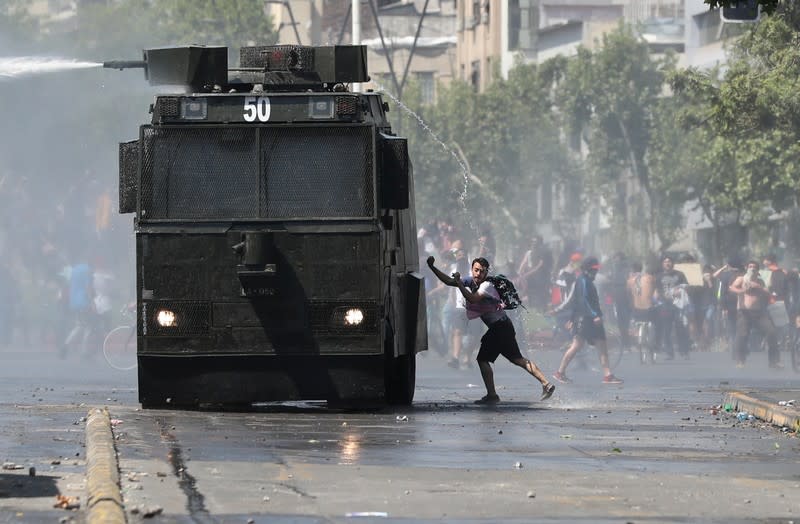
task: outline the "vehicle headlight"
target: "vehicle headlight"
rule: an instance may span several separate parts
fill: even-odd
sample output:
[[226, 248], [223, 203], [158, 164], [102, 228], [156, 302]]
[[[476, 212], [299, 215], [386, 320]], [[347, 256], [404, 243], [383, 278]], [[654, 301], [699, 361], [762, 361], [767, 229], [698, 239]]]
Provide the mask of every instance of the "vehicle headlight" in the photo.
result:
[[183, 120], [204, 120], [207, 118], [208, 106], [207, 98], [181, 98], [180, 115]]
[[160, 310], [157, 314], [156, 318], [158, 323], [162, 327], [172, 327], [176, 326], [176, 317], [175, 313], [169, 310]]
[[364, 314], [362, 310], [357, 308], [353, 308], [346, 311], [344, 318], [346, 325], [358, 325], [362, 323], [364, 319]]

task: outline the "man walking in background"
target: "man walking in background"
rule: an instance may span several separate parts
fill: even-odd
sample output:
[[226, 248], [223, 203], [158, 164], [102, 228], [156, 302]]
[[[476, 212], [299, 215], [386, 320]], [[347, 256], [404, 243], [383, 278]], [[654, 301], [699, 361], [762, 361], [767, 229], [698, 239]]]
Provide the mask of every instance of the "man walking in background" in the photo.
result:
[[603, 384], [622, 384], [622, 380], [613, 375], [609, 365], [607, 345], [599, 297], [594, 281], [600, 266], [598, 259], [594, 257], [588, 257], [583, 261], [580, 274], [575, 282], [574, 291], [566, 302], [556, 310], [556, 314], [562, 310], [571, 311], [571, 324], [573, 339], [571, 344], [563, 356], [558, 371], [552, 376], [558, 381], [564, 383], [572, 382], [566, 374], [567, 368], [578, 351], [587, 343], [594, 346], [598, 349], [600, 362], [604, 372]]

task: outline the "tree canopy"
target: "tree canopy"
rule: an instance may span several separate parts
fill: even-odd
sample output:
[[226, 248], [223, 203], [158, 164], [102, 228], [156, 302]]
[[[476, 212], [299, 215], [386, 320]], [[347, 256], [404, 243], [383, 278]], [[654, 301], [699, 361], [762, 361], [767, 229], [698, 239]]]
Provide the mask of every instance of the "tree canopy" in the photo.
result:
[[712, 175], [708, 193], [704, 196], [709, 216], [723, 214], [736, 223], [756, 223], [765, 221], [771, 214], [796, 207], [800, 193], [800, 179], [796, 176], [800, 165], [800, 101], [798, 95], [800, 72], [800, 36], [785, 16], [773, 16], [767, 18], [736, 42], [725, 73], [720, 77], [695, 70], [675, 72], [670, 81], [682, 108], [681, 120], [690, 133], [704, 137], [706, 167]]
[[[632, 28], [623, 26], [605, 36], [595, 49], [580, 48], [575, 57], [560, 57], [541, 64], [517, 64], [506, 79], [497, 78], [484, 93], [475, 93], [468, 84], [457, 82], [439, 91], [437, 104], [423, 107], [412, 98], [406, 100], [436, 135], [437, 141], [410, 120], [401, 129], [410, 135], [416, 166], [419, 213], [424, 220], [452, 212], [488, 218], [510, 241], [524, 238], [542, 217], [557, 236], [570, 237], [582, 219], [594, 228], [598, 217], [585, 215], [592, 208], [599, 209], [609, 219], [611, 235], [603, 240], [604, 247], [642, 253], [667, 249], [687, 226], [687, 216], [701, 217], [711, 225], [717, 256], [732, 249], [723, 242], [725, 228], [764, 225], [776, 213], [797, 208], [800, 183], [797, 173], [800, 164], [800, 39], [791, 10], [781, 4], [775, 15], [764, 17], [733, 44], [725, 69], [708, 71], [678, 69], [674, 56], [653, 54]], [[566, 206], [566, 220], [548, 216], [541, 207], [549, 196]]]

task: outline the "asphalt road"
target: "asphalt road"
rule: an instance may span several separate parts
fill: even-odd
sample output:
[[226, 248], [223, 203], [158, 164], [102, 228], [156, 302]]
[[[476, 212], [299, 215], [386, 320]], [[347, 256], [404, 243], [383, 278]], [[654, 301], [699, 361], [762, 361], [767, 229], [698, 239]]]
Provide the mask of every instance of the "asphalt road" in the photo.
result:
[[[797, 388], [799, 376], [788, 370], [769, 371], [765, 355], [754, 354], [745, 370], [735, 369], [726, 353], [695, 353], [689, 361], [679, 360], [642, 368], [634, 358], [627, 358], [617, 371], [626, 381], [622, 386], [601, 385], [594, 355], [586, 355], [587, 369], [570, 369], [576, 384], [559, 386], [552, 400], [538, 403], [540, 387], [520, 369], [498, 360], [495, 376], [503, 403], [490, 408], [471, 403], [483, 394], [478, 369], [452, 370], [435, 354], [419, 358], [417, 395], [412, 408], [362, 412], [333, 411], [318, 403], [267, 405], [249, 413], [141, 411], [136, 403], [135, 372], [114, 371], [101, 360], [59, 359], [51, 353], [7, 352], [3, 354], [0, 452], [4, 462], [21, 467], [0, 473], [0, 520], [7, 522], [82, 518], [82, 512], [53, 509], [57, 495], [85, 498], [84, 417], [91, 406], [107, 406], [113, 419], [128, 521], [183, 522], [493, 522], [789, 522], [800, 514], [800, 439], [757, 421], [738, 422], [732, 415], [711, 412], [726, 391]], [[555, 369], [559, 355], [551, 351], [532, 355], [548, 373]]]

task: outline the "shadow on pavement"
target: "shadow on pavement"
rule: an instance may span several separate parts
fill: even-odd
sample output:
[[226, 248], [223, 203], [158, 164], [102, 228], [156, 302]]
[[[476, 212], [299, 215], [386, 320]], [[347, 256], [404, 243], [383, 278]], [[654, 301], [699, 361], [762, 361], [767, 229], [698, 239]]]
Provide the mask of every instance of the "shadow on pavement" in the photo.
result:
[[50, 476], [29, 476], [27, 473], [23, 474], [18, 474], [0, 473], [0, 499], [8, 498], [49, 497], [58, 495], [59, 491], [56, 484], [56, 477]]

